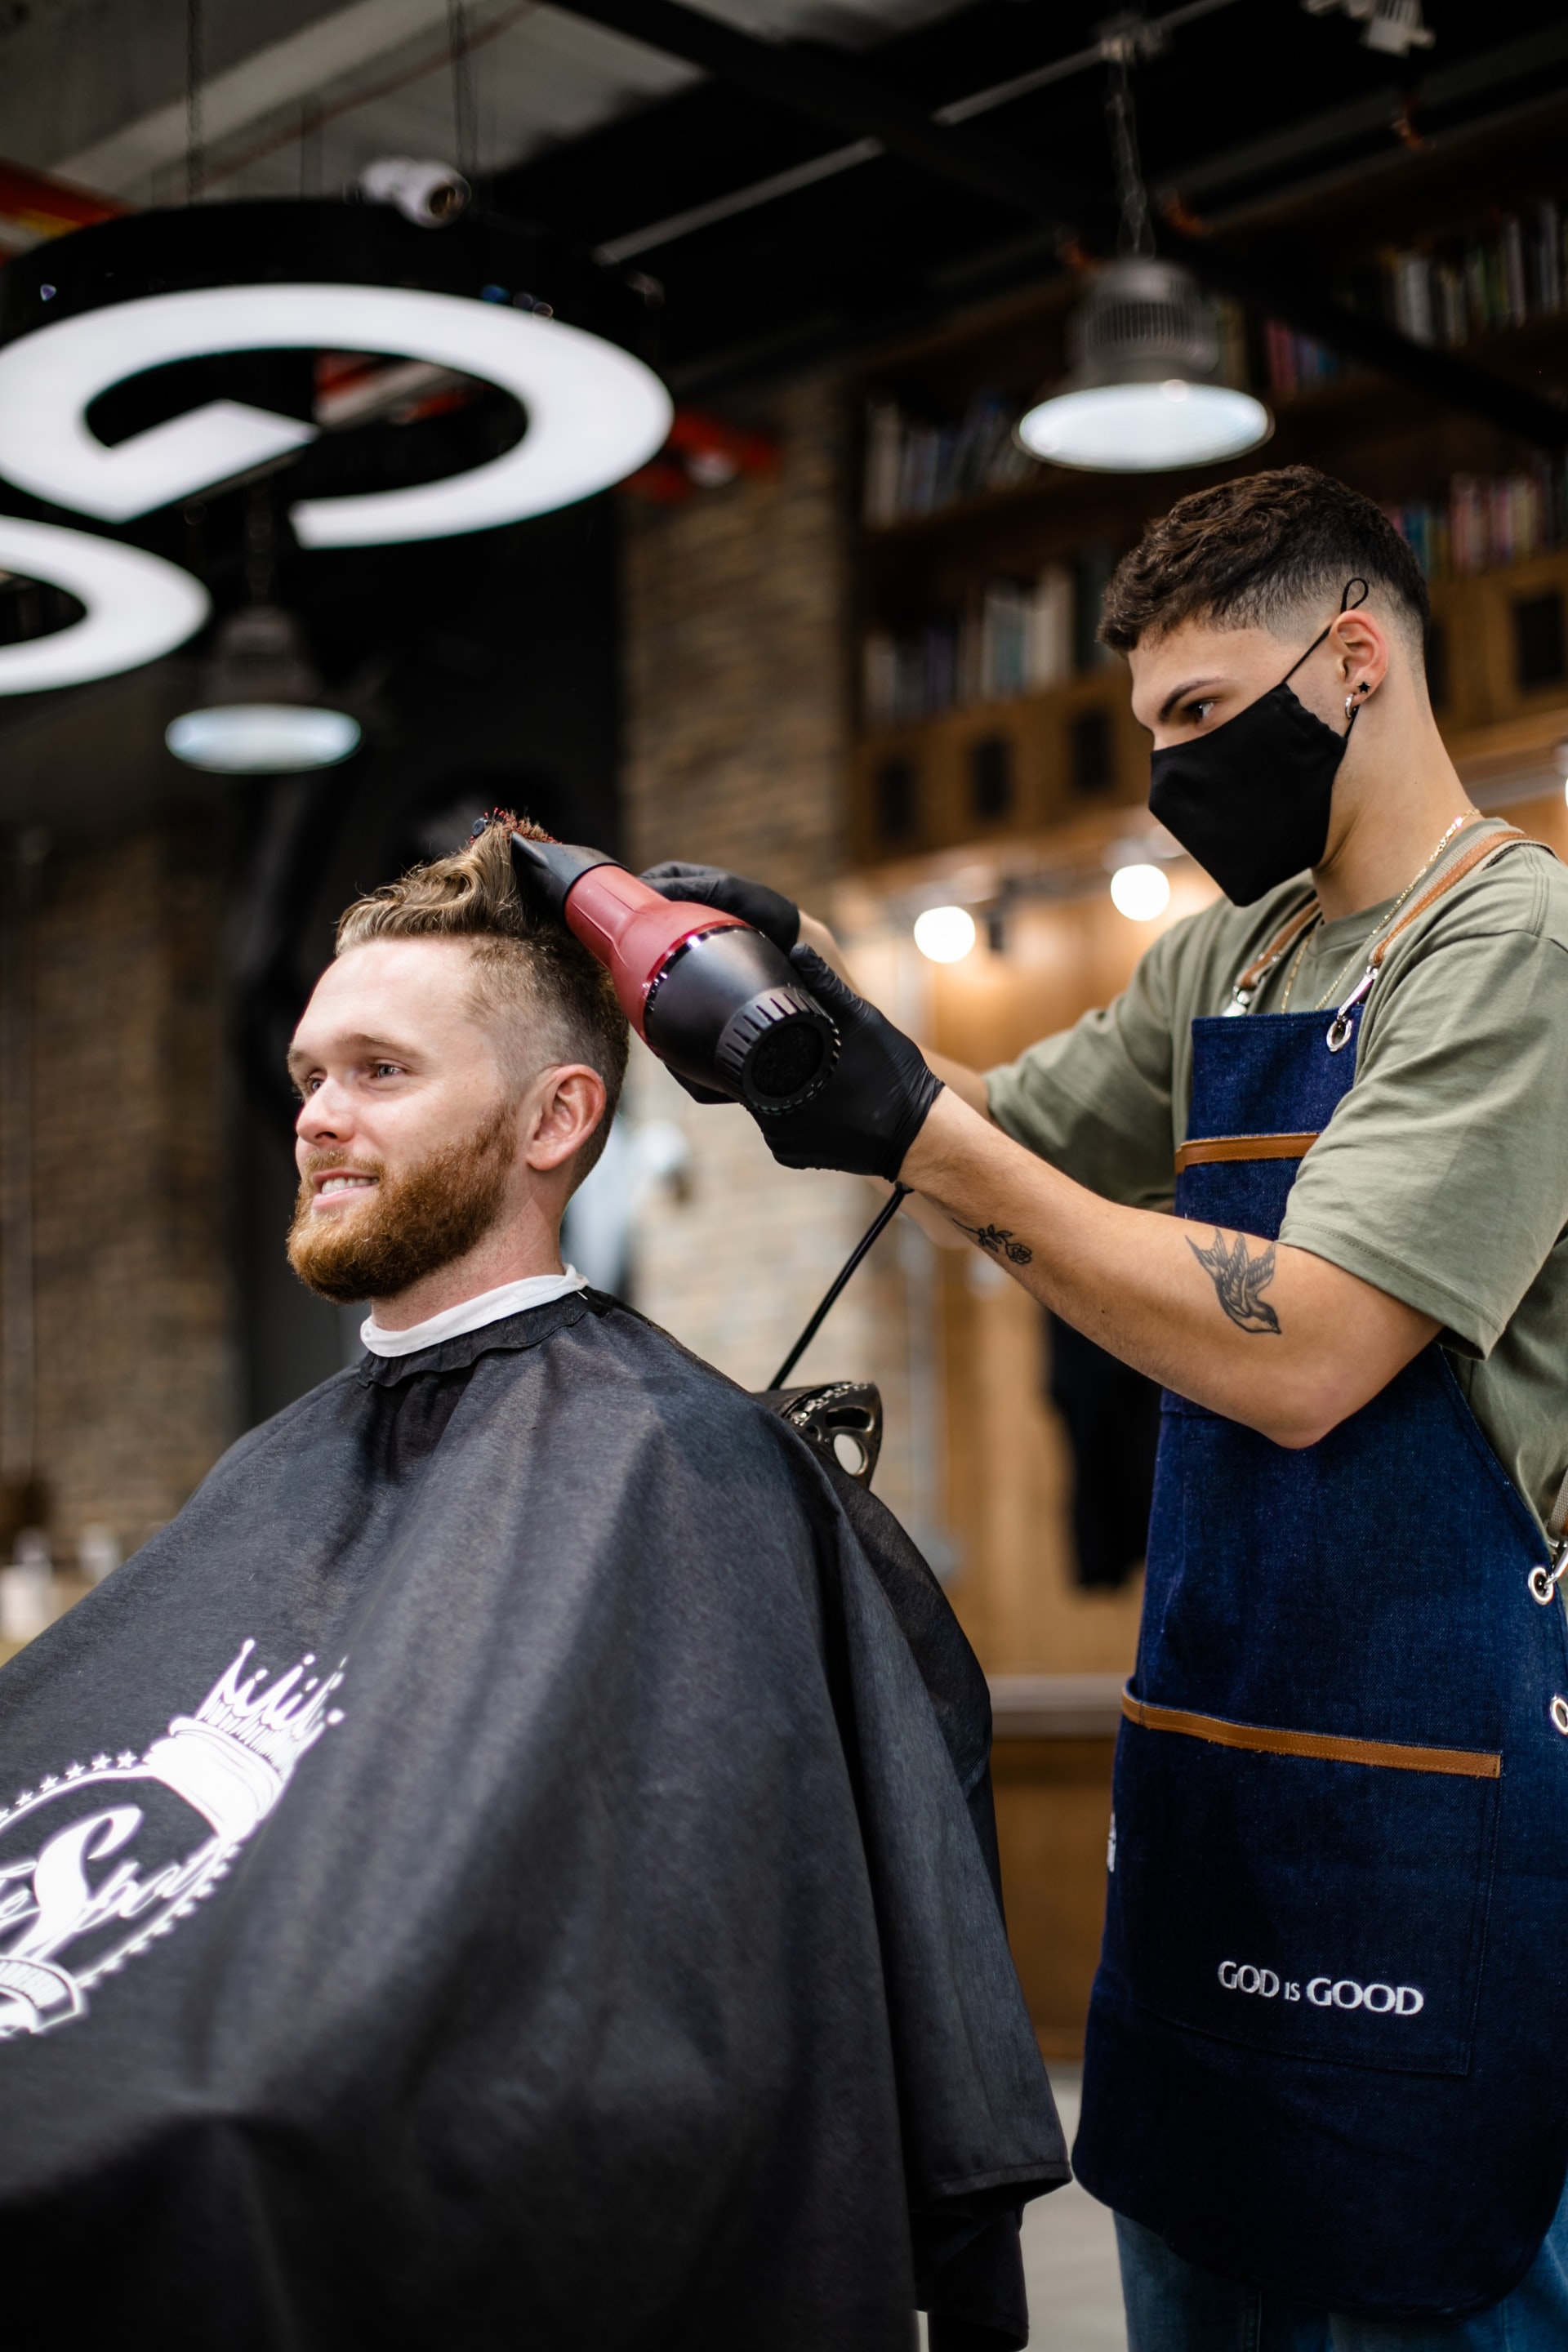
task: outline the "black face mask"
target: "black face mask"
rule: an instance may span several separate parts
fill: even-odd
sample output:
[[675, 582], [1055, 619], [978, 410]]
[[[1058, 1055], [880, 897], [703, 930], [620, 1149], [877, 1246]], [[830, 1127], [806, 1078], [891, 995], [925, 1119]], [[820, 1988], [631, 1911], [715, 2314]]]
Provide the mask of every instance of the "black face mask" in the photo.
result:
[[[1249, 905], [1299, 872], [1320, 862], [1327, 845], [1332, 788], [1360, 704], [1352, 708], [1342, 737], [1304, 707], [1287, 682], [1329, 635], [1331, 622], [1273, 688], [1209, 734], [1152, 752], [1151, 765], [1150, 811], [1238, 907]], [[1353, 579], [1345, 588], [1340, 610], [1354, 609], [1367, 595], [1367, 583]], [[1363, 592], [1352, 605], [1351, 590]]]

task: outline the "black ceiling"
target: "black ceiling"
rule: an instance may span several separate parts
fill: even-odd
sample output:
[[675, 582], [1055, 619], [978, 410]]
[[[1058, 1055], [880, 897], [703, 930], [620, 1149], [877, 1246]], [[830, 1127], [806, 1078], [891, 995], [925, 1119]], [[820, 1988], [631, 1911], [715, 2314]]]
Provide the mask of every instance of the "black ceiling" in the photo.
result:
[[[1004, 201], [890, 154], [636, 257], [626, 267], [658, 278], [665, 292], [661, 361], [677, 390], [691, 394], [833, 354], [1053, 268], [1064, 226], [1092, 252], [1114, 240], [1113, 184], [1103, 112], [1106, 68], [1097, 66], [976, 119], [952, 136], [973, 155], [1060, 197], [1057, 206]], [[1497, 0], [1483, 12], [1464, 0], [1426, 0], [1436, 47], [1401, 59], [1368, 50], [1346, 16], [1310, 16], [1297, 0], [1237, 0], [1172, 31], [1164, 53], [1138, 65], [1134, 79], [1144, 172], [1153, 186], [1198, 191], [1187, 201], [1204, 215], [1287, 190], [1348, 164], [1388, 155], [1568, 92], [1568, 30], [1553, 0]], [[488, 195], [498, 209], [594, 244], [606, 242], [842, 146], [856, 126], [809, 120], [798, 103], [762, 96], [769, 50], [753, 41], [757, 69], [715, 78], [500, 178]], [[1101, 0], [977, 0], [977, 4], [854, 57], [800, 42], [773, 48], [782, 83], [795, 65], [866, 81], [917, 119], [952, 100], [1092, 45], [1107, 11]], [[668, 26], [690, 13], [646, 0], [584, 0], [583, 13], [624, 25]]]

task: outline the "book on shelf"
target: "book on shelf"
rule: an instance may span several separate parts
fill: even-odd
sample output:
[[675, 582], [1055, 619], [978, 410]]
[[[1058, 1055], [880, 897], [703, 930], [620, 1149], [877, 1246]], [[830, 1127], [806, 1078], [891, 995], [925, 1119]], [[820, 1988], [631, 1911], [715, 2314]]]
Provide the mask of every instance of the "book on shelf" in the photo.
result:
[[1275, 320], [1265, 320], [1263, 331], [1264, 356], [1269, 391], [1277, 396], [1291, 397], [1302, 392], [1311, 391], [1342, 378], [1347, 372], [1347, 366], [1331, 349]]
[[910, 416], [890, 400], [873, 400], [868, 404], [863, 508], [865, 522], [876, 527], [934, 511], [968, 497], [1016, 487], [1037, 473], [1039, 463], [1021, 448], [1014, 436], [1019, 408], [994, 390], [976, 394], [960, 421], [940, 424]]
[[1557, 197], [1544, 197], [1519, 212], [1498, 212], [1466, 234], [1410, 248], [1385, 250], [1382, 261], [1386, 310], [1393, 324], [1418, 343], [1456, 348], [1489, 331], [1523, 324], [1531, 318], [1560, 314], [1568, 305], [1568, 253], [1563, 208]]
[[863, 646], [862, 694], [866, 722], [873, 727], [929, 718], [951, 708], [1002, 699], [1062, 684], [1075, 674], [1077, 587], [1072, 567], [1058, 562], [1047, 564], [1031, 583], [1002, 579], [987, 583], [971, 596], [963, 614], [935, 619], [908, 632], [872, 631]]
[[1385, 511], [1412, 548], [1429, 580], [1466, 576], [1519, 562], [1568, 543], [1568, 481], [1563, 460], [1542, 461], [1532, 470], [1493, 478], [1465, 474], [1454, 475], [1444, 496], [1385, 508]]

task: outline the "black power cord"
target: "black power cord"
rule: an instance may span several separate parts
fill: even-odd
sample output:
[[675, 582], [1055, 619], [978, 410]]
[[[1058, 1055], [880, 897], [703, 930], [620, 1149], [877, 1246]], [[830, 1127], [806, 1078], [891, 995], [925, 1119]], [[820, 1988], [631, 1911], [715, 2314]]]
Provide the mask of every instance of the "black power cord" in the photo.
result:
[[893, 1217], [912, 1188], [896, 1182], [891, 1195], [857, 1244], [769, 1385], [771, 1391], [781, 1390], [858, 1267]]

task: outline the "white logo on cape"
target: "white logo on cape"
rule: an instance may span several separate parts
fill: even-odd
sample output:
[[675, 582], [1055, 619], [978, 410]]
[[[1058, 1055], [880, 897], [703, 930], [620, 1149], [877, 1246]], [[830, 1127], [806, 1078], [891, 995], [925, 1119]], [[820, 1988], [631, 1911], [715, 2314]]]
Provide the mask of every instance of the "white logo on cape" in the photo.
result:
[[[87, 1990], [175, 1927], [226, 1873], [238, 1848], [279, 1801], [299, 1760], [342, 1715], [328, 1703], [342, 1679], [342, 1666], [325, 1678], [310, 1675], [311, 1654], [267, 1687], [265, 1667], [245, 1673], [255, 1643], [249, 1639], [193, 1716], [177, 1716], [141, 1759], [132, 1750], [69, 1764], [62, 1775], [47, 1774], [0, 1812], [0, 2039], [44, 2031], [85, 2012]], [[211, 1832], [188, 1844], [192, 1811]], [[72, 1947], [85, 1947], [68, 1967], [62, 1956]]]

